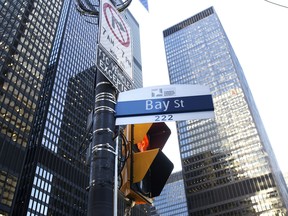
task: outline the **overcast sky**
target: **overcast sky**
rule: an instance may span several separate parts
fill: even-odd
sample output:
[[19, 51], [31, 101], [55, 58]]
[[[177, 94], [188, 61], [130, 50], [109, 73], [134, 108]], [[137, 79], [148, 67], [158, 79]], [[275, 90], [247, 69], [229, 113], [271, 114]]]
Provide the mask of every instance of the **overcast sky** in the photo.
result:
[[[282, 7], [269, 3], [264, 0], [236, 0], [232, 1], [224, 0], [179, 0], [175, 1], [169, 0], [149, 0], [149, 14], [144, 8], [138, 0], [133, 0], [129, 8], [139, 23], [140, 27], [144, 86], [153, 86], [169, 84], [168, 72], [164, 48], [163, 35], [164, 30], [184, 20], [209, 7], [214, 7], [228, 37], [244, 71], [247, 80], [266, 130], [271, 143], [280, 165], [283, 171], [288, 171], [288, 139], [286, 135], [288, 132], [288, 113], [287, 115], [288, 107], [287, 98], [288, 88], [287, 79], [288, 65], [287, 55], [288, 49], [288, 29], [287, 25], [288, 17], [288, 8]], [[175, 167], [175, 171], [180, 170], [181, 166], [179, 162], [179, 154], [176, 131], [173, 131], [173, 135], [169, 140], [164, 149], [167, 155], [173, 160]], [[284, 4], [288, 0], [276, 0], [275, 3]], [[175, 129], [174, 123], [168, 124]]]

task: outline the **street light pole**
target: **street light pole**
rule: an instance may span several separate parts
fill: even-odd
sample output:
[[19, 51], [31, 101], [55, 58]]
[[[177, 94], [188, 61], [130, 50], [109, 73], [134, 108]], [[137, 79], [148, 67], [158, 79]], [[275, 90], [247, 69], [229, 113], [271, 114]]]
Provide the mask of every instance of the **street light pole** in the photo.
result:
[[[91, 149], [88, 150], [91, 152], [90, 173], [88, 204], [87, 216], [96, 216], [94, 215], [105, 216], [113, 216], [113, 189], [114, 183], [115, 159], [118, 152], [117, 153], [116, 145], [114, 141], [115, 135], [115, 112], [116, 96], [117, 92], [109, 80], [97, 69], [95, 93], [95, 104], [93, 112], [93, 118], [92, 122], [93, 126], [93, 135]], [[98, 31], [99, 29], [99, 14], [100, 0], [76, 0], [79, 12], [84, 15], [93, 16], [98, 18]], [[118, 4], [113, 0], [113, 4], [118, 11], [121, 12], [125, 10], [133, 0], [127, 0]], [[118, 170], [115, 174], [118, 178]], [[96, 1], [96, 4], [92, 1]], [[115, 181], [117, 179], [115, 175]]]
[[114, 176], [115, 150], [115, 143], [113, 139], [114, 138], [115, 124], [114, 109], [116, 101], [116, 90], [106, 78], [98, 71], [96, 81], [96, 85], [95, 104], [93, 120], [93, 133], [91, 154], [90, 175], [90, 180], [88, 202], [88, 216], [96, 215], [107, 216], [113, 215], [113, 192]]

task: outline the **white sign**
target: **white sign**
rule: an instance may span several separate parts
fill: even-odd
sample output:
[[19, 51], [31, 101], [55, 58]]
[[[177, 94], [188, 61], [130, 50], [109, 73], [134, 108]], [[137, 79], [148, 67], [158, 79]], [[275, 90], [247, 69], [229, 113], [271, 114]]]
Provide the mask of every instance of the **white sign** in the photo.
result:
[[161, 86], [141, 88], [120, 93], [118, 99], [115, 110], [116, 110], [116, 125], [121, 125], [141, 123], [173, 121], [188, 120], [199, 119], [214, 118], [214, 109], [212, 96], [208, 87], [199, 85], [169, 85], [165, 86]]
[[128, 74], [126, 77], [126, 73], [123, 73], [123, 71], [119, 66], [101, 46], [98, 46], [97, 53], [97, 58], [96, 65], [98, 69], [113, 85], [119, 92], [121, 92], [129, 90], [133, 88], [133, 82], [128, 76]]
[[148, 123], [159, 122], [178, 121], [190, 120], [205, 119], [214, 118], [214, 112], [212, 111], [208, 112], [187, 113], [169, 114], [165, 114], [149, 116], [136, 116], [132, 117], [116, 118], [116, 124], [114, 125], [120, 125], [137, 124]]
[[109, 0], [101, 0], [100, 3], [101, 7], [100, 8], [100, 22], [99, 39], [99, 43], [110, 55], [129, 77], [132, 81], [133, 76], [132, 57], [132, 38], [130, 32], [130, 28], [128, 24], [127, 24], [122, 16], [113, 5]]

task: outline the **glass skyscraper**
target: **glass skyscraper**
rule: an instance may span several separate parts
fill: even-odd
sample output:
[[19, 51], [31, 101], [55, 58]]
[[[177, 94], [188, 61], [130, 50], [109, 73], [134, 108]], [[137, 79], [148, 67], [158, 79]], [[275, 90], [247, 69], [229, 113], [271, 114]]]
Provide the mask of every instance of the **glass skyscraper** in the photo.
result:
[[[63, 6], [63, 1], [57, 0], [47, 1], [40, 1], [13, 0], [9, 1], [1, 1], [0, 10], [0, 50], [1, 54], [0, 61], [0, 141], [0, 215], [10, 215], [15, 206], [15, 202], [19, 189], [19, 184], [24, 167], [24, 163], [28, 149], [32, 146], [31, 141], [34, 134], [34, 130], [38, 130], [38, 125], [34, 125], [37, 121], [37, 112], [39, 105], [44, 97], [43, 90], [48, 83], [47, 81], [53, 72], [54, 68], [53, 59], [51, 53], [53, 47], [57, 48], [57, 37], [56, 33], [61, 17], [61, 10]], [[45, 176], [49, 182], [51, 178], [50, 172], [45, 172]], [[36, 164], [33, 171], [36, 175]], [[45, 19], [45, 25], [42, 23]]]
[[131, 35], [133, 36], [132, 41], [133, 39], [132, 47], [133, 45], [132, 51], [133, 49], [133, 74], [134, 88], [139, 88], [143, 87], [142, 71], [141, 52], [141, 48], [140, 43], [141, 39], [140, 38], [139, 25], [137, 21], [134, 17], [130, 12], [129, 10], [126, 10], [124, 14], [125, 18], [126, 16], [126, 21], [129, 25], [131, 30]]
[[[88, 193], [85, 188], [89, 185], [89, 169], [86, 164], [87, 160], [85, 148], [89, 145], [89, 136], [87, 136], [87, 118], [94, 105], [94, 82], [96, 71], [97, 19], [81, 15], [77, 10], [73, 1], [69, 0], [34, 1], [26, 0], [10, 0], [0, 2], [0, 53], [0, 168], [0, 216], [16, 215], [86, 215]], [[133, 62], [135, 82], [135, 86], [142, 87], [142, 79], [139, 30], [138, 23], [127, 10], [125, 16], [132, 29], [134, 56]]]
[[184, 182], [189, 214], [194, 216], [213, 215], [287, 215], [288, 199], [283, 177], [276, 160], [243, 72], [237, 58], [213, 7], [211, 7], [167, 29], [163, 33], [170, 80], [171, 84], [197, 84], [209, 86], [212, 92], [215, 109], [215, 119], [186, 121], [177, 122], [177, 128], [182, 165]]
[[160, 196], [154, 198], [153, 205], [151, 209], [151, 216], [187, 216], [188, 214], [187, 204], [186, 199], [184, 187], [183, 176], [181, 171], [175, 173], [174, 174], [173, 172], [167, 181], [165, 186], [162, 191]]

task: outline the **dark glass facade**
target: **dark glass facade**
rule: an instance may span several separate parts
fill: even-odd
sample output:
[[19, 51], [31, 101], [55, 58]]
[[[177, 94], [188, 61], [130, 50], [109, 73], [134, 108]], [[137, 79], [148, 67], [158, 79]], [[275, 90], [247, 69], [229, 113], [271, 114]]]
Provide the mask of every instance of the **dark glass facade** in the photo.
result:
[[212, 92], [215, 109], [215, 119], [186, 121], [177, 122], [177, 128], [182, 165], [184, 182], [189, 214], [194, 216], [215, 215], [287, 215], [287, 205], [288, 199], [283, 177], [278, 165], [243, 72], [232, 47], [213, 7], [211, 7], [167, 29], [163, 33], [170, 80], [171, 84], [197, 84], [209, 86]]
[[[0, 214], [5, 215], [10, 214], [14, 206], [26, 153], [33, 133], [36, 120], [37, 110], [42, 97], [42, 91], [44, 87], [47, 74], [50, 69], [48, 64], [51, 52], [56, 35], [57, 25], [60, 19], [61, 9], [63, 5], [63, 1], [57, 0], [47, 1], [10, 0], [12, 1], [1, 1], [0, 10], [0, 50], [1, 54], [0, 61], [0, 138]], [[45, 19], [45, 26], [43, 23]]]
[[[87, 133], [87, 118], [93, 109], [94, 99], [94, 80], [97, 73], [95, 65], [97, 38], [97, 19], [83, 16], [77, 11], [73, 1], [69, 0], [35, 1], [29, 0], [2, 1], [0, 7], [0, 50], [1, 54], [0, 75], [0, 202], [0, 215], [82, 215], [86, 214], [88, 194], [86, 190], [89, 180], [89, 169], [87, 165], [86, 149], [90, 142]], [[138, 23], [127, 10], [126, 15], [128, 22], [132, 25], [134, 38], [133, 49], [137, 49], [134, 59], [134, 77], [136, 77], [135, 86], [142, 87], [142, 81], [139, 29]], [[133, 210], [135, 215], [148, 210], [137, 208]], [[119, 199], [123, 202], [123, 198]]]
[[186, 199], [184, 187], [184, 184], [182, 172], [181, 170], [180, 172], [172, 173], [168, 180], [167, 181], [165, 186], [162, 191], [160, 196], [154, 198], [153, 206], [151, 209], [151, 215], [156, 216], [175, 216], [173, 215], [182, 216], [187, 216], [188, 214], [187, 204]]

